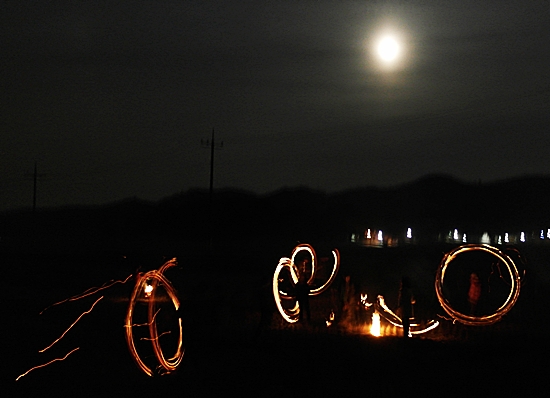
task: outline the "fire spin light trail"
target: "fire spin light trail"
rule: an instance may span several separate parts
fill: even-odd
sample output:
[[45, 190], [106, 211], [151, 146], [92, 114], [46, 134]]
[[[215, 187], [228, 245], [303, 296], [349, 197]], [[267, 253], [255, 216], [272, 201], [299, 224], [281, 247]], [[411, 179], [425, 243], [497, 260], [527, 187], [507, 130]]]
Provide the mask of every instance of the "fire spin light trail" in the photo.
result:
[[43, 309], [40, 313], [41, 314], [47, 310], [52, 307], [66, 302], [75, 301], [86, 297], [94, 294], [102, 290], [104, 290], [118, 283], [124, 284], [134, 275], [130, 274], [125, 280], [118, 280], [116, 281], [112, 280], [105, 283], [102, 286], [90, 288], [78, 295], [76, 295], [66, 299], [53, 304]]
[[[294, 262], [296, 256], [299, 252], [304, 251], [308, 252], [311, 257], [311, 276], [307, 282], [310, 286], [315, 278], [316, 254], [312, 246], [308, 244], [300, 244], [294, 248], [290, 258], [285, 257], [280, 259], [273, 276], [273, 294], [279, 312], [288, 323], [293, 323], [298, 322], [300, 310], [297, 300], [293, 308], [287, 309], [283, 308], [281, 299], [290, 300], [295, 298], [279, 289], [280, 273], [284, 268], [288, 268], [291, 278], [291, 284], [296, 285], [299, 280], [299, 271]], [[324, 284], [317, 288], [310, 290], [310, 296], [315, 296], [324, 292], [330, 285], [334, 279], [338, 271], [340, 263], [340, 256], [338, 250], [334, 249], [332, 253], [334, 261], [332, 271], [330, 276]]]
[[[440, 304], [447, 314], [451, 316], [454, 320], [467, 325], [478, 326], [489, 325], [498, 322], [515, 304], [519, 296], [521, 281], [517, 268], [514, 262], [509, 256], [498, 249], [489, 245], [483, 244], [472, 244], [458, 247], [445, 254], [438, 269], [435, 282], [435, 289]], [[448, 266], [458, 255], [471, 251], [482, 251], [491, 254], [499, 259], [506, 267], [511, 278], [511, 282], [510, 291], [505, 301], [493, 314], [485, 316], [472, 316], [464, 314], [452, 308], [449, 302], [445, 297], [443, 293], [443, 286], [445, 274]]]
[[[374, 304], [374, 310], [371, 319], [370, 334], [376, 337], [381, 337], [380, 318], [382, 317], [391, 324], [399, 328], [403, 328], [403, 323], [401, 318], [396, 314], [385, 304], [385, 300], [383, 296], [379, 295], [376, 302]], [[422, 334], [434, 329], [439, 326], [439, 321], [431, 320], [426, 323], [422, 324], [411, 322], [409, 326], [409, 337], [418, 334]], [[367, 311], [373, 304], [367, 301], [367, 294], [361, 294], [361, 300], [360, 302]]]
[[[89, 296], [106, 289], [118, 283], [126, 283], [133, 275], [129, 275], [125, 280], [110, 281], [105, 283], [99, 287], [90, 288], [80, 294], [58, 302], [51, 305], [42, 310], [39, 314], [43, 314], [48, 309], [52, 307], [66, 302], [75, 301]], [[39, 351], [39, 353], [45, 352], [63, 338], [70, 329], [85, 315], [91, 312], [95, 306], [105, 296], [102, 296], [94, 302], [89, 310], [83, 313], [64, 331], [60, 337], [47, 347]], [[65, 357], [61, 358], [55, 359], [45, 364], [34, 367], [18, 377], [17, 377], [16, 381], [30, 372], [30, 371], [47, 366], [53, 362], [65, 360], [72, 353], [79, 349], [79, 347], [69, 352]]]
[[[152, 290], [148, 289], [150, 294], [145, 296], [148, 304], [148, 325], [150, 337], [155, 355], [159, 365], [159, 370], [164, 370], [166, 374], [175, 371], [180, 364], [182, 360], [184, 352], [183, 347], [183, 336], [182, 319], [178, 317], [178, 342], [176, 352], [173, 356], [167, 359], [164, 354], [159, 342], [159, 336], [156, 323], [155, 318], [159, 311], [155, 311], [156, 307], [156, 301], [155, 297], [159, 283], [163, 286], [172, 301], [177, 312], [180, 307], [180, 302], [173, 286], [163, 274], [166, 270], [177, 265], [175, 258], [166, 263], [157, 270], [153, 270], [143, 274], [139, 274], [130, 301], [126, 317], [125, 328], [127, 345], [134, 360], [140, 369], [149, 376], [153, 376], [156, 373], [150, 367], [146, 365], [136, 350], [133, 333], [133, 327], [138, 325], [133, 323], [133, 316], [136, 303], [140, 294], [145, 292], [147, 286], [152, 286]], [[150, 284], [146, 283], [151, 280]]]
[[98, 302], [105, 297], [101, 296], [100, 298], [95, 301], [89, 310], [82, 313], [62, 334], [62, 335], [48, 346], [45, 348], [39, 351], [41, 354], [50, 348], [63, 338], [70, 329], [85, 315], [90, 313]]
[[50, 361], [44, 364], [36, 366], [30, 369], [16, 378], [17, 382], [20, 378], [25, 376], [32, 371], [40, 368], [45, 367], [55, 362], [64, 360], [70, 355], [76, 351], [80, 349], [77, 347], [72, 350], [68, 353], [62, 358], [57, 358]]
[[[385, 303], [384, 297], [381, 295], [379, 295], [375, 304], [375, 312], [381, 316], [393, 325], [399, 328], [403, 328], [403, 324], [402, 319], [389, 308]], [[409, 335], [423, 334], [439, 326], [439, 322], [434, 320], [430, 320], [424, 326], [418, 323], [410, 323], [409, 328]]]

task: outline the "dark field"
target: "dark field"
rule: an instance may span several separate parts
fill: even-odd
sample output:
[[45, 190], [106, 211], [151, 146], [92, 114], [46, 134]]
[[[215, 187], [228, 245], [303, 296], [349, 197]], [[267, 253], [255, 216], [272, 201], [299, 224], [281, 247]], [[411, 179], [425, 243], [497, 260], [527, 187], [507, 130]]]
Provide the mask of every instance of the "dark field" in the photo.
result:
[[[124, 319], [134, 281], [115, 285], [90, 297], [54, 306], [39, 315], [44, 308], [110, 280], [122, 280], [132, 273], [157, 268], [171, 256], [104, 254], [35, 254], [27, 256], [4, 254], [1, 262], [4, 268], [2, 317], [6, 331], [3, 383], [10, 391], [9, 396], [219, 396], [224, 395], [283, 397], [308, 396], [392, 396], [405, 394], [411, 396], [474, 396], [519, 393], [532, 396], [550, 385], [548, 329], [550, 254], [547, 247], [533, 247], [520, 251], [525, 264], [520, 267], [525, 273], [518, 302], [502, 320], [494, 325], [477, 327], [455, 324], [440, 317], [445, 314], [438, 304], [433, 287], [435, 274], [443, 254], [452, 247], [439, 246], [384, 249], [341, 247], [341, 271], [331, 290], [311, 300], [312, 320], [310, 325], [289, 325], [284, 323], [269, 299], [270, 279], [279, 257], [289, 256], [292, 247], [247, 253], [227, 248], [218, 257], [202, 258], [193, 252], [176, 253], [180, 266], [167, 274], [182, 299], [185, 353], [182, 365], [175, 374], [150, 378], [142, 374], [131, 358], [124, 337]], [[338, 297], [345, 274], [350, 276], [357, 294], [367, 293], [370, 298], [382, 293], [390, 307], [395, 307], [400, 276], [406, 275], [411, 278], [417, 297], [418, 315], [440, 320], [442, 326], [430, 332], [407, 340], [395, 336], [375, 337], [356, 331], [368, 318], [358, 306], [356, 329], [339, 322], [327, 328], [325, 321], [332, 310], [339, 314]], [[70, 330], [63, 339], [43, 354], [37, 351], [49, 345], [103, 294], [103, 299]], [[81, 347], [66, 359], [32, 371], [15, 382], [16, 378], [34, 366], [62, 357], [75, 347]]]

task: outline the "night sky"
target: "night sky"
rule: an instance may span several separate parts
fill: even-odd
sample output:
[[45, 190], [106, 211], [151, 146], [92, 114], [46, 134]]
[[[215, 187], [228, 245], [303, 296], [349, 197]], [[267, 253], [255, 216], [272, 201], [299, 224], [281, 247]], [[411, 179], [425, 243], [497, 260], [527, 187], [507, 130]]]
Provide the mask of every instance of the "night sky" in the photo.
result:
[[[263, 194], [285, 187], [305, 186], [333, 193], [362, 186], [394, 186], [433, 173], [446, 173], [468, 182], [488, 182], [517, 176], [550, 173], [550, 1], [413, 1], [67, 1], [49, 2], [5, 1], [0, 4], [0, 210], [32, 206], [34, 163], [38, 165], [37, 203], [39, 207], [79, 204], [101, 204], [132, 197], [154, 201], [188, 189], [209, 187], [210, 150], [200, 142], [211, 138], [212, 128], [223, 147], [215, 152], [215, 188], [236, 188]], [[377, 42], [385, 35], [393, 36], [401, 49], [394, 62], [384, 62], [376, 53]]]

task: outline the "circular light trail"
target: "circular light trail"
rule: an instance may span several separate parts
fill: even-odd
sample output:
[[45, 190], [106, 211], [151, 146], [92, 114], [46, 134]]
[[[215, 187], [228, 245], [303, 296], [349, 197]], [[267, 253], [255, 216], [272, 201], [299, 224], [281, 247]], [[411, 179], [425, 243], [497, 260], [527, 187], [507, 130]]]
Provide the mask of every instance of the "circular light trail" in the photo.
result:
[[[454, 320], [467, 325], [479, 326], [488, 325], [498, 322], [515, 304], [518, 298], [520, 290], [521, 279], [516, 266], [511, 258], [497, 248], [484, 244], [472, 244], [458, 247], [445, 254], [438, 269], [435, 282], [435, 289], [440, 304], [447, 314], [451, 316]], [[443, 293], [443, 286], [445, 274], [450, 263], [459, 255], [470, 251], [479, 251], [486, 252], [498, 258], [506, 267], [511, 279], [510, 291], [504, 303], [492, 314], [484, 316], [473, 316], [464, 314], [454, 309], [445, 297]]]
[[[297, 284], [299, 279], [299, 271], [294, 261], [298, 252], [306, 251], [311, 257], [311, 275], [307, 282], [310, 287], [315, 279], [316, 261], [316, 254], [312, 246], [308, 244], [300, 244], [294, 248], [290, 258], [285, 257], [280, 259], [273, 276], [273, 293], [276, 304], [280, 314], [289, 323], [294, 323], [298, 321], [300, 312], [298, 301], [295, 301], [294, 306], [290, 308], [284, 308], [282, 304], [282, 300], [296, 300], [296, 298], [281, 290], [278, 284], [283, 281], [280, 274], [284, 268], [288, 269], [291, 279], [291, 283], [293, 286]], [[310, 290], [309, 296], [316, 296], [326, 291], [334, 279], [338, 271], [340, 263], [340, 256], [338, 250], [334, 249], [332, 252], [334, 262], [330, 276], [324, 284], [319, 287]]]
[[140, 369], [149, 376], [153, 376], [156, 373], [150, 367], [146, 365], [136, 350], [133, 333], [133, 327], [140, 326], [133, 323], [133, 318], [135, 306], [140, 294], [144, 294], [148, 305], [148, 325], [150, 337], [155, 355], [158, 362], [159, 368], [165, 374], [174, 372], [180, 364], [182, 360], [184, 352], [183, 347], [183, 336], [182, 319], [178, 318], [178, 334], [177, 348], [175, 354], [167, 359], [159, 342], [159, 335], [157, 330], [156, 317], [159, 310], [156, 309], [156, 294], [159, 284], [163, 286], [177, 311], [180, 307], [180, 302], [174, 288], [168, 279], [164, 276], [164, 272], [168, 269], [177, 265], [176, 259], [172, 259], [159, 268], [137, 276], [137, 281], [130, 300], [125, 322], [126, 340], [131, 354], [134, 360]]

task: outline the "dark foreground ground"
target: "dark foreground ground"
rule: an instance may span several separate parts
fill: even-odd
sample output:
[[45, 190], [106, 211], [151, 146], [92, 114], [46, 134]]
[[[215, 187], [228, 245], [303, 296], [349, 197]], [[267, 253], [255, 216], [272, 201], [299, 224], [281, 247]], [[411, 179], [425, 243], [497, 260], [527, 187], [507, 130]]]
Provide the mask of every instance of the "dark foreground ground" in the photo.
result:
[[[441, 327], [430, 334], [405, 341], [398, 337], [373, 337], [336, 326], [326, 328], [325, 317], [329, 301], [321, 299], [313, 304], [312, 325], [286, 326], [276, 313], [270, 313], [269, 322], [259, 328], [262, 310], [259, 286], [266, 281], [265, 274], [252, 275], [236, 270], [239, 264], [233, 264], [232, 271], [183, 269], [173, 276], [184, 303], [185, 343], [186, 350], [182, 365], [175, 374], [160, 377], [148, 377], [141, 373], [131, 358], [125, 342], [123, 324], [132, 282], [120, 284], [92, 297], [55, 306], [38, 315], [45, 307], [111, 279], [122, 279], [135, 270], [133, 265], [122, 265], [115, 260], [110, 266], [94, 268], [76, 255], [68, 258], [50, 257], [38, 262], [14, 255], [3, 258], [4, 269], [2, 317], [6, 335], [3, 341], [3, 385], [9, 396], [193, 396], [243, 396], [282, 397], [317, 396], [493, 396], [515, 393], [532, 396], [550, 387], [547, 292], [546, 285], [533, 282], [525, 287], [516, 306], [496, 325], [475, 328], [444, 322]], [[69, 331], [61, 341], [44, 353], [37, 352], [51, 343], [102, 295], [103, 299]], [[81, 347], [65, 360], [32, 371], [16, 381], [17, 377], [33, 367], [63, 356], [75, 347]], [[160, 260], [154, 259], [152, 268], [160, 265]], [[382, 251], [367, 254], [380, 257]], [[416, 256], [415, 262], [422, 262], [423, 256]]]

